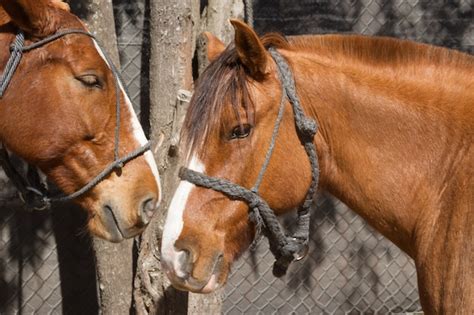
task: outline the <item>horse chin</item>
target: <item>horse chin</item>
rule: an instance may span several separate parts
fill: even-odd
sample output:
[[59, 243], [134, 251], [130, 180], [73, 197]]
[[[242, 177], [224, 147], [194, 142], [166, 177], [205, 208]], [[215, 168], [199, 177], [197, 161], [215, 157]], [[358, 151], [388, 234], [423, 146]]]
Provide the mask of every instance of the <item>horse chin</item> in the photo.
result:
[[144, 231], [144, 226], [140, 227], [136, 226], [128, 228], [121, 227], [118, 222], [114, 222], [110, 220], [105, 219], [105, 220], [98, 216], [94, 216], [89, 219], [88, 228], [91, 234], [95, 236], [114, 243], [118, 243], [126, 239], [132, 238]]
[[162, 262], [163, 269], [174, 288], [179, 290], [202, 294], [208, 294], [213, 292], [224, 286], [226, 283], [230, 268], [228, 264], [223, 263], [219, 266], [215, 265], [211, 273], [207, 277], [203, 277], [203, 279], [197, 279], [190, 275], [184, 276], [176, 273], [177, 271], [163, 261]]
[[218, 275], [214, 274], [213, 273], [208, 283], [204, 286], [200, 292], [205, 294], [214, 292], [216, 290], [222, 286], [221, 283], [219, 283]]
[[227, 278], [227, 272], [223, 280], [221, 274], [213, 273], [207, 282], [203, 284], [193, 279], [187, 279], [183, 281], [182, 279], [176, 279], [176, 277], [167, 273], [168, 278], [170, 279], [172, 284], [175, 288], [179, 290], [202, 294], [208, 294], [214, 292], [225, 285]]

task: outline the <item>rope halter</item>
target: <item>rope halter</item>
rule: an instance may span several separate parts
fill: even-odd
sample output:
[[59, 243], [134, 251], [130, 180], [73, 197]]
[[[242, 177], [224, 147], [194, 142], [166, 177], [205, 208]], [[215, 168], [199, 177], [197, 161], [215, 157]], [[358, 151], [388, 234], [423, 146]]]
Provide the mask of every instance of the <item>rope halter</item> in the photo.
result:
[[[250, 211], [249, 218], [255, 224], [257, 237], [262, 231], [269, 241], [270, 249], [276, 260], [273, 266], [273, 275], [279, 277], [285, 275], [291, 262], [305, 257], [308, 251], [310, 216], [310, 211], [317, 188], [319, 177], [319, 168], [316, 148], [313, 142], [317, 129], [317, 125], [315, 121], [304, 114], [301, 104], [296, 92], [295, 82], [289, 66], [281, 54], [275, 48], [270, 48], [269, 52], [277, 65], [278, 76], [282, 87], [282, 96], [269, 147], [255, 184], [250, 190], [225, 179], [213, 177], [182, 167], [179, 173], [180, 178], [201, 187], [215, 190], [224, 194], [230, 199], [243, 201], [247, 203]], [[282, 119], [287, 98], [292, 106], [298, 136], [304, 146], [310, 162], [311, 170], [311, 183], [303, 203], [297, 211], [297, 226], [292, 235], [286, 235], [274, 212], [258, 193], [259, 188], [271, 158]]]

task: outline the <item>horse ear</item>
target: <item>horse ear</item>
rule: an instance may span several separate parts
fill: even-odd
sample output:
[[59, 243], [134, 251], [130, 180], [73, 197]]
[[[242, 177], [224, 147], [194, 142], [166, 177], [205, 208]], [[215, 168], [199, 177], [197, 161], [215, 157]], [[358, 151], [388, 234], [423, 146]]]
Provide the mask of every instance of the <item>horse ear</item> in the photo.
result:
[[69, 6], [64, 2], [57, 0], [0, 0], [1, 5], [10, 18], [11, 21], [18, 27], [27, 33], [40, 37], [49, 35], [55, 32], [59, 27], [57, 18], [55, 18], [56, 9], [69, 10]]
[[2, 25], [6, 24], [11, 21], [11, 20], [9, 16], [5, 11], [1, 5], [0, 6], [0, 25]]
[[225, 46], [223, 42], [221, 41], [215, 36], [209, 32], [205, 32], [202, 34], [206, 37], [207, 45], [207, 57], [210, 62], [214, 60], [225, 50]]
[[251, 76], [256, 79], [261, 79], [265, 73], [267, 61], [267, 52], [256, 33], [246, 24], [238, 20], [232, 19], [230, 21], [235, 30], [235, 45], [238, 56], [243, 65], [248, 69]]

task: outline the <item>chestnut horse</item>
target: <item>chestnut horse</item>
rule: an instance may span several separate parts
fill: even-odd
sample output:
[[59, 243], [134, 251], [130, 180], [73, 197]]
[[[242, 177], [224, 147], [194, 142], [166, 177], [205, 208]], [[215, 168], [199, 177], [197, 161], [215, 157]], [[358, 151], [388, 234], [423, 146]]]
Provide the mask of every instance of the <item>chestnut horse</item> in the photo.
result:
[[[88, 228], [95, 235], [114, 242], [135, 236], [142, 231], [149, 221], [160, 199], [159, 176], [152, 154], [148, 149], [146, 138], [114, 68], [79, 18], [70, 13], [67, 4], [57, 0], [0, 0], [0, 71], [6, 72], [13, 52], [8, 48], [23, 34], [25, 47], [38, 47], [24, 52], [0, 98], [0, 142], [12, 153], [20, 157], [43, 173], [67, 195], [78, 196], [74, 200], [89, 212]], [[93, 183], [82, 194], [75, 193], [89, 183]], [[125, 163], [122, 168], [116, 163], [119, 159]], [[132, 158], [124, 159], [132, 153], [139, 152]], [[2, 76], [2, 84], [7, 81], [6, 76]]]
[[[426, 314], [474, 314], [473, 242], [474, 158], [472, 144], [474, 129], [474, 57], [447, 49], [395, 39], [332, 35], [292, 37], [287, 41], [279, 35], [268, 35], [260, 39], [250, 27], [238, 21], [232, 21], [235, 31], [235, 42], [225, 49], [219, 40], [208, 34], [208, 57], [212, 62], [199, 79], [184, 122], [182, 144], [186, 150], [187, 168], [250, 189], [257, 181], [271, 140], [283, 91], [276, 64], [268, 49], [275, 49], [289, 65], [296, 82], [296, 90], [304, 112], [318, 123], [319, 129], [312, 143], [316, 146], [320, 173], [319, 187], [339, 198], [414, 259], [417, 270], [421, 303]], [[231, 264], [249, 245], [255, 237], [255, 226], [249, 218], [249, 206], [237, 198], [181, 180], [169, 208], [162, 240], [162, 266], [175, 287], [196, 292], [210, 292], [225, 284]], [[259, 194], [279, 216], [301, 205], [311, 182], [310, 163], [295, 126], [295, 116], [289, 102], [285, 101], [283, 114], [273, 152], [261, 182]]]

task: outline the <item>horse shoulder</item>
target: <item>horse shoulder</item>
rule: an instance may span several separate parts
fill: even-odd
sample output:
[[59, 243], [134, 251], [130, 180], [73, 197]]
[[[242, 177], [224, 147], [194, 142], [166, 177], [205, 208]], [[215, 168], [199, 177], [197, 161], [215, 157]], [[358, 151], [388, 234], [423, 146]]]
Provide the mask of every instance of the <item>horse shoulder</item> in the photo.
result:
[[474, 186], [473, 173], [474, 167], [473, 150], [469, 148], [456, 163], [450, 180], [446, 182], [440, 198], [439, 207], [432, 210], [419, 226], [417, 238], [417, 250], [415, 261], [417, 267], [418, 279], [421, 301], [428, 313], [438, 314], [474, 314], [474, 272], [473, 268], [474, 252], [472, 246], [474, 239]]

